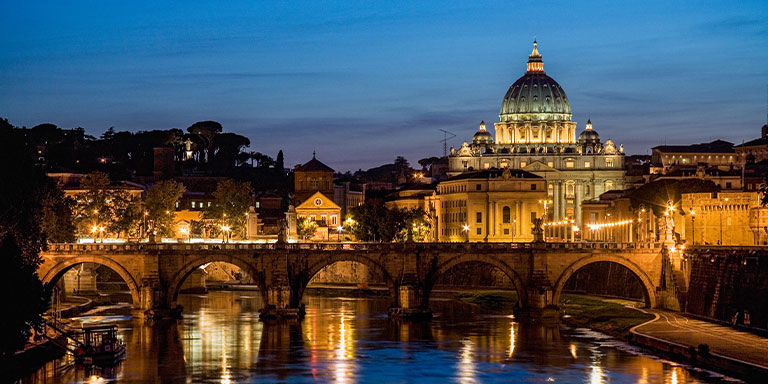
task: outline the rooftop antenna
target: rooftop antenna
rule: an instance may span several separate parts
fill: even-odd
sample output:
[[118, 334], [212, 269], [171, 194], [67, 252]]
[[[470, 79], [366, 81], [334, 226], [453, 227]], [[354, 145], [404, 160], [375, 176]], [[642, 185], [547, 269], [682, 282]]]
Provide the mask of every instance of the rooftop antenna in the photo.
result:
[[[443, 143], [444, 155], [444, 157], [447, 156], [447, 144], [448, 140], [453, 138], [457, 135], [453, 133], [443, 129], [438, 129], [444, 133], [444, 139], [440, 141]], [[447, 136], [450, 135], [450, 137]]]

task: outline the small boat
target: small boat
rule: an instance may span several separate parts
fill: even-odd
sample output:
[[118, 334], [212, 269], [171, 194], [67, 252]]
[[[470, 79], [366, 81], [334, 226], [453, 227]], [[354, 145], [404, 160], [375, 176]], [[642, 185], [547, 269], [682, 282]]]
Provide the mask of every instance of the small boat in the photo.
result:
[[76, 361], [83, 364], [106, 365], [115, 364], [124, 358], [126, 353], [126, 347], [122, 340], [117, 338], [117, 325], [100, 325], [98, 326], [84, 326], [82, 329], [82, 343], [76, 349], [74, 353]]

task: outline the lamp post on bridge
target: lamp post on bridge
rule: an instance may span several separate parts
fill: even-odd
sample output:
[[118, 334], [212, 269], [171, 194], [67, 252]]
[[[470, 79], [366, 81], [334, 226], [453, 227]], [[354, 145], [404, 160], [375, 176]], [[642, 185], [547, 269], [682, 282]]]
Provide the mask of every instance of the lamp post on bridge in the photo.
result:
[[469, 229], [470, 229], [468, 224], [465, 224], [462, 229], [465, 233], [465, 242], [469, 242]]
[[692, 245], [695, 245], [695, 210], [691, 209], [690, 211], [692, 223]]

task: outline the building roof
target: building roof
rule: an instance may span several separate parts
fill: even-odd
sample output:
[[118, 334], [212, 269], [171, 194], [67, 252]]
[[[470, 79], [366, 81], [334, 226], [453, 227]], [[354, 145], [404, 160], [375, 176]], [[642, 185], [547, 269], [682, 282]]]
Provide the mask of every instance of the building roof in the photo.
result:
[[673, 153], [734, 153], [734, 144], [723, 140], [716, 140], [708, 143], [704, 143], [688, 145], [666, 145], [653, 147], [652, 149], [662, 152]]
[[295, 170], [298, 171], [307, 172], [312, 171], [323, 171], [334, 172], [334, 170], [328, 166], [316, 159], [313, 154], [313, 158], [308, 162], [302, 165]]
[[[677, 167], [658, 177], [658, 178], [671, 177], [696, 177], [699, 171], [698, 167]], [[727, 176], [740, 176], [740, 172], [736, 171], [728, 170], [723, 170], [716, 167], [710, 167], [702, 170], [708, 176], [720, 177]]]
[[757, 146], [768, 145], [768, 137], [764, 137], [756, 139], [737, 145], [733, 146], [736, 148], [746, 147], [753, 146]]
[[[444, 181], [450, 181], [468, 179], [494, 179], [503, 177], [504, 170], [493, 168], [491, 169], [483, 170], [463, 173], [449, 178]], [[526, 171], [518, 169], [509, 169], [511, 178], [538, 179], [543, 179], [542, 177]]]

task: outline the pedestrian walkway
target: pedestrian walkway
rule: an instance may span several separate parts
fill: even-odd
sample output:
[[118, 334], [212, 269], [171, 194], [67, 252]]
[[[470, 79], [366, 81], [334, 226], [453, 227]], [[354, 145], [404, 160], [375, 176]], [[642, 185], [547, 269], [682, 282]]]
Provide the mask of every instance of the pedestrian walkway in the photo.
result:
[[699, 344], [708, 344], [710, 353], [727, 358], [756, 365], [768, 370], [768, 339], [754, 334], [737, 330], [730, 327], [688, 317], [680, 313], [658, 310], [642, 310], [656, 315], [656, 319], [632, 328], [631, 332], [677, 344], [698, 348]]

